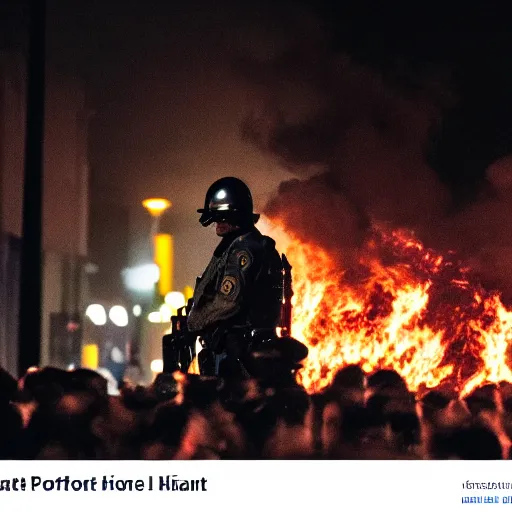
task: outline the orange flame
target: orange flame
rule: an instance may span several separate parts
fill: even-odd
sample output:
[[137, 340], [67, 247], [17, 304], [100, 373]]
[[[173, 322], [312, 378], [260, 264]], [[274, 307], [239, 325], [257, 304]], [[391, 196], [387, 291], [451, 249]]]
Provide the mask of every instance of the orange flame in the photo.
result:
[[404, 378], [410, 390], [419, 393], [445, 384], [464, 396], [482, 384], [512, 381], [512, 373], [507, 363], [509, 342], [512, 338], [512, 312], [505, 308], [498, 294], [488, 292], [478, 285], [471, 283], [469, 270], [456, 260], [454, 253], [440, 254], [426, 248], [410, 233], [377, 228], [358, 261], [358, 280], [348, 276], [348, 269], [341, 268], [335, 257], [316, 245], [289, 234], [279, 220], [263, 219], [263, 231], [274, 238], [291, 263], [294, 293], [292, 335], [308, 346], [309, 354], [298, 376], [300, 383], [311, 393], [329, 386], [337, 370], [349, 364], [359, 364], [367, 373], [379, 369], [394, 369]]

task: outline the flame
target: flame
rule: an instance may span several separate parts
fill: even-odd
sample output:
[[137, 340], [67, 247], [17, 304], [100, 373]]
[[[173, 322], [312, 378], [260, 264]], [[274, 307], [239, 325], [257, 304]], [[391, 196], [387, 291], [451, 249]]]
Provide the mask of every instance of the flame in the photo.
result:
[[350, 364], [359, 364], [367, 372], [383, 369], [394, 369], [403, 377], [411, 391], [421, 393], [440, 386], [448, 386], [463, 396], [485, 383], [512, 382], [512, 374], [508, 364], [508, 344], [512, 337], [512, 313], [502, 303], [498, 293], [487, 291], [472, 281], [469, 269], [457, 260], [455, 253], [441, 254], [426, 248], [410, 232], [377, 226], [357, 260], [356, 268], [344, 268], [335, 256], [313, 243], [304, 241], [290, 233], [279, 219], [264, 218], [262, 231], [275, 239], [280, 250], [285, 252], [292, 266], [294, 295], [293, 300], [292, 335], [308, 346], [309, 355], [298, 375], [299, 382], [310, 392], [316, 392], [329, 385], [338, 369]]
[[200, 371], [198, 357], [199, 352], [202, 350], [202, 346], [198, 338], [196, 338], [195, 347], [195, 355], [193, 359], [187, 372], [187, 373], [196, 375], [200, 375]]

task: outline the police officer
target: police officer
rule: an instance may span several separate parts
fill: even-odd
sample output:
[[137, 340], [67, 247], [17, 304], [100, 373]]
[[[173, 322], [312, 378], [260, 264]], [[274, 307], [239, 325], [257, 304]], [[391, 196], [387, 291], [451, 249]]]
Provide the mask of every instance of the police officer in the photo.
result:
[[261, 234], [255, 226], [260, 216], [253, 212], [253, 202], [250, 190], [244, 182], [234, 177], [225, 177], [212, 184], [206, 194], [204, 208], [197, 210], [201, 215], [199, 221], [205, 227], [215, 223], [216, 234], [222, 238], [202, 276], [197, 279], [192, 306], [187, 321], [189, 331], [202, 337], [205, 349], [200, 354], [201, 373], [219, 375], [223, 366], [227, 372], [248, 372], [244, 365], [244, 353], [247, 348], [247, 334], [256, 330], [274, 330], [279, 323], [282, 301], [282, 264], [280, 256], [276, 249], [274, 240]]

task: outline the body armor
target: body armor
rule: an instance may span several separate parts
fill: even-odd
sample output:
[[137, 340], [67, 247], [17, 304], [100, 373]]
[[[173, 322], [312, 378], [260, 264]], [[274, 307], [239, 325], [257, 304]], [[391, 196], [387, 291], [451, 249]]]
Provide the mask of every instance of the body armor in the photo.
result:
[[188, 327], [190, 331], [199, 334], [211, 335], [216, 331], [223, 328], [274, 329], [279, 325], [282, 302], [282, 266], [281, 259], [272, 239], [263, 235], [254, 227], [246, 233], [225, 237], [217, 248], [203, 275], [197, 280], [194, 294], [193, 305], [188, 318]]

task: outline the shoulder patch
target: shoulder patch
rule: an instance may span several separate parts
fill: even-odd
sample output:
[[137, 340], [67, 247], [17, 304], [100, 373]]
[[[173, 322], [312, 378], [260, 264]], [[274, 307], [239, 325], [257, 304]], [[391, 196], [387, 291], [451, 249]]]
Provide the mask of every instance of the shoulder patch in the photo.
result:
[[234, 293], [237, 283], [237, 281], [235, 277], [230, 276], [226, 276], [223, 280], [220, 287], [220, 291], [223, 295], [228, 296], [232, 295]]
[[241, 251], [237, 252], [237, 258], [238, 264], [240, 268], [247, 268], [251, 263], [251, 258], [248, 252], [246, 251]]

